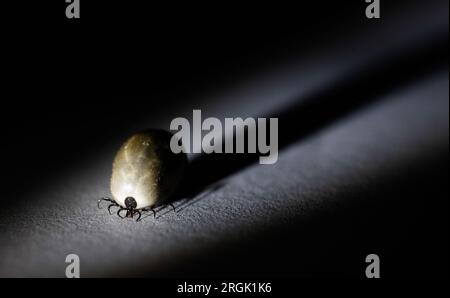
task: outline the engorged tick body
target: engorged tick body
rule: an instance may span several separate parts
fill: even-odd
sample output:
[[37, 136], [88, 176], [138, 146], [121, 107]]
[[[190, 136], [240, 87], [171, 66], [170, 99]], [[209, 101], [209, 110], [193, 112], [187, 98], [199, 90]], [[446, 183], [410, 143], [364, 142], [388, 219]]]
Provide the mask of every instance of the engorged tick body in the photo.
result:
[[114, 158], [111, 180], [111, 187], [112, 199], [106, 197], [99, 200], [97, 205], [100, 207], [100, 201], [107, 201], [111, 202], [107, 209], [111, 213], [111, 207], [119, 207], [117, 213], [121, 218], [121, 212], [126, 211], [125, 217], [132, 217], [136, 214], [138, 215], [137, 222], [141, 216], [141, 212], [152, 211], [155, 213], [154, 207], [165, 204], [177, 187], [180, 182], [187, 163], [187, 159], [184, 153], [174, 154], [170, 148], [170, 141], [172, 134], [168, 132], [160, 130], [148, 130], [132, 135], [121, 147]]

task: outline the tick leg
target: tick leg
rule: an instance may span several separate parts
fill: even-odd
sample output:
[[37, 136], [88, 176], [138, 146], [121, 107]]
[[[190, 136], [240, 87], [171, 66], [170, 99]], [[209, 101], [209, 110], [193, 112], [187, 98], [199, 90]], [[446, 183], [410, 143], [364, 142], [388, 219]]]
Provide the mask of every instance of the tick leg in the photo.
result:
[[170, 203], [168, 205], [172, 207], [174, 212], [176, 211], [174, 204]]
[[103, 201], [111, 202], [112, 203], [116, 203], [115, 201], [110, 198], [106, 197], [102, 197], [104, 198], [99, 199], [97, 203], [98, 208], [101, 209], [100, 203]]
[[137, 223], [141, 218], [141, 212], [138, 210], [134, 211], [138, 214], [138, 216], [136, 220]]
[[113, 214], [111, 212], [111, 208], [114, 207], [120, 207], [120, 205], [118, 205], [118, 204], [114, 202], [115, 203], [112, 203], [109, 205], [107, 209], [110, 215]]
[[123, 219], [127, 216], [124, 217], [120, 215], [120, 212], [124, 210], [126, 210], [128, 215], [128, 211], [126, 208], [121, 207], [117, 212], [117, 215], [121, 218]]
[[156, 217], [156, 210], [154, 210], [154, 207], [148, 207], [143, 209], [142, 209], [139, 211], [145, 212], [152, 211], [155, 219]]

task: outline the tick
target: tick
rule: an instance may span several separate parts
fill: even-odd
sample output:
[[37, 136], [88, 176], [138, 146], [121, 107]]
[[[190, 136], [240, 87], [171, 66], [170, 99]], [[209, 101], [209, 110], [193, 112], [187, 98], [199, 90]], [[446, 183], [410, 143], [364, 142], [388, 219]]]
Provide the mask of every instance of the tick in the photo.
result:
[[[133, 134], [121, 147], [115, 157], [112, 168], [111, 185], [111, 190], [112, 198], [104, 197], [98, 200], [98, 208], [101, 208], [100, 204], [103, 201], [111, 202], [106, 210], [111, 214], [111, 208], [118, 206], [117, 215], [122, 218], [128, 217], [132, 218], [137, 215], [136, 222], [141, 219], [141, 213], [151, 211], [156, 216], [155, 207], [166, 205], [167, 201], [177, 188], [181, 181], [187, 162], [186, 154], [182, 153], [174, 154], [170, 148], [170, 141], [173, 135], [167, 131], [159, 130], [149, 130]], [[126, 211], [125, 217], [121, 215]]]

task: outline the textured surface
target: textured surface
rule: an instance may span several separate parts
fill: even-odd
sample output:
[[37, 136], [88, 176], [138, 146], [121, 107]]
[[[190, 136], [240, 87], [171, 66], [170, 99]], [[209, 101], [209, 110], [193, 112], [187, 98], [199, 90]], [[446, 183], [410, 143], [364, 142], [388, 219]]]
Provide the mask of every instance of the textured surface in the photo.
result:
[[[324, 129], [312, 137], [293, 144], [282, 151], [278, 163], [274, 166], [253, 165], [218, 183], [189, 202], [181, 200], [176, 202], [178, 209], [176, 213], [168, 209], [160, 211], [157, 220], [150, 216], [137, 223], [132, 220], [122, 220], [96, 208], [96, 199], [109, 193], [109, 179], [112, 157], [116, 148], [88, 164], [80, 164], [79, 168], [58, 179], [58, 183], [38, 193], [28, 194], [34, 197], [33, 204], [22, 203], [14, 214], [7, 214], [0, 218], [1, 233], [0, 238], [0, 276], [64, 276], [66, 254], [73, 253], [80, 255], [82, 276], [115, 276], [146, 275], [157, 276], [174, 273], [180, 275], [206, 271], [208, 262], [219, 259], [226, 251], [227, 243], [245, 251], [247, 239], [265, 235], [276, 226], [283, 229], [297, 225], [308, 227], [317, 219], [331, 213], [337, 214], [357, 202], [383, 199], [369, 195], [379, 189], [382, 181], [390, 181], [386, 177], [406, 170], [413, 171], [415, 167], [448, 149], [448, 74], [443, 72], [396, 93]], [[313, 262], [326, 259], [321, 250], [334, 251], [345, 246], [345, 238], [337, 239], [329, 238], [328, 247], [316, 246], [316, 254], [307, 254], [310, 244], [304, 243], [305, 252], [297, 247], [295, 253], [289, 250], [290, 243], [281, 243], [261, 247], [263, 251], [280, 246], [304, 262]], [[400, 231], [408, 221], [418, 215], [422, 207], [415, 201], [405, 205], [405, 198], [397, 197], [405, 211], [390, 229]], [[333, 221], [328, 221], [329, 227], [313, 235], [293, 234], [291, 240], [307, 239], [323, 244], [320, 232], [329, 231], [336, 235]], [[338, 230], [337, 237], [351, 234], [354, 244], [366, 253], [362, 233]], [[292, 268], [287, 264], [272, 273], [303, 273], [310, 267]], [[245, 274], [245, 262], [236, 262], [233, 268]], [[358, 211], [359, 216], [372, 209], [364, 205]], [[385, 252], [398, 243], [390, 242], [383, 247]], [[374, 226], [374, 222], [365, 222], [368, 229]], [[209, 267], [210, 271], [220, 273], [220, 269]], [[357, 213], [347, 211], [351, 219]], [[432, 202], [435, 198], [431, 195], [425, 199]], [[318, 275], [325, 268], [316, 268]], [[346, 270], [334, 268], [338, 273]], [[325, 232], [323, 238], [332, 235]], [[183, 272], [178, 266], [185, 266]], [[384, 217], [376, 220], [383, 222]]]

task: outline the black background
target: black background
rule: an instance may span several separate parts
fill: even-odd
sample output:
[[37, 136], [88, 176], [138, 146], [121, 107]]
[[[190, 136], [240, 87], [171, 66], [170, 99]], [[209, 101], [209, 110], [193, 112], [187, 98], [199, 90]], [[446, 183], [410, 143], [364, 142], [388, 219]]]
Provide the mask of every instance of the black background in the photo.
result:
[[258, 72], [258, 68], [278, 62], [294, 52], [301, 53], [318, 44], [326, 48], [329, 41], [321, 39], [321, 32], [369, 25], [364, 15], [365, 3], [354, 1], [347, 3], [288, 4], [234, 3], [225, 2], [214, 4], [203, 2], [193, 3], [145, 4], [121, 1], [104, 3], [82, 2], [81, 19], [67, 19], [65, 15], [66, 4], [62, 1], [51, 3], [27, 1], [4, 8], [6, 18], [2, 20], [5, 35], [4, 50], [3, 86], [5, 97], [1, 126], [5, 129], [2, 145], [3, 156], [14, 156], [6, 159], [7, 183], [14, 190], [26, 188], [48, 175], [52, 175], [77, 162], [77, 157], [87, 154], [132, 123], [146, 117], [163, 113], [166, 107], [181, 104], [210, 89], [226, 86]]

